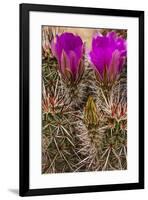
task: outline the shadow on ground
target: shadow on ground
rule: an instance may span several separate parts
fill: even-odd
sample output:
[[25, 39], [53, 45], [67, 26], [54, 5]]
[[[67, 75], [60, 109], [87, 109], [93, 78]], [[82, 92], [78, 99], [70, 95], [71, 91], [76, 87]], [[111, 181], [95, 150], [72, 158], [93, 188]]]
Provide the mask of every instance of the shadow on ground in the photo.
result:
[[19, 190], [17, 189], [8, 189], [8, 191], [16, 195], [19, 195]]

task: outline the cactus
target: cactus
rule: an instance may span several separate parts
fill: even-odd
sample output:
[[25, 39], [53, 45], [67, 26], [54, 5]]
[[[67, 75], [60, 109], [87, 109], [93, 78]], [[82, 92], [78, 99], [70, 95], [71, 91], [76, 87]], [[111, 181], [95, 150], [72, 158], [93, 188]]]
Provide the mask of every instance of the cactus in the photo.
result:
[[79, 168], [83, 167], [84, 164], [85, 166], [85, 171], [91, 171], [98, 170], [99, 168], [100, 163], [99, 159], [101, 152], [103, 136], [104, 132], [104, 128], [102, 126], [101, 113], [99, 113], [99, 110], [96, 105], [92, 96], [89, 96], [85, 107], [84, 106], [84, 111], [82, 115], [83, 116], [83, 120], [77, 124], [77, 131], [80, 133], [76, 136], [79, 138], [79, 152], [82, 156], [82, 161], [78, 164]]
[[43, 112], [42, 119], [42, 131], [43, 135], [42, 140], [42, 151], [43, 154], [42, 173], [61, 172], [65, 171], [66, 172], [74, 170], [74, 166], [77, 161], [79, 158], [75, 150], [75, 146], [76, 140], [73, 134], [73, 128], [72, 130], [73, 122], [76, 117], [76, 112], [72, 110], [71, 105], [67, 104], [61, 90], [59, 90], [60, 86], [59, 79], [57, 79], [56, 86], [53, 94], [49, 94], [45, 88], [44, 83], [43, 85], [43, 89], [42, 108]]
[[62, 81], [57, 69], [57, 60], [53, 56], [51, 51], [49, 50], [48, 59], [42, 61], [42, 76], [43, 80], [42, 85], [42, 173], [46, 173], [67, 172], [75, 170], [75, 164], [79, 158], [75, 150], [75, 146], [76, 140], [73, 134], [72, 125], [73, 127], [73, 122], [76, 118], [76, 114], [77, 112], [72, 109], [72, 107], [67, 98], [65, 98], [64, 89], [62, 85]]
[[124, 84], [120, 79], [117, 84], [113, 86], [111, 90], [107, 93], [103, 90], [99, 88], [97, 94], [98, 96], [96, 104], [100, 109], [103, 114], [105, 120], [104, 121], [104, 127], [105, 125], [104, 133], [104, 137], [102, 143], [103, 143], [102, 150], [102, 157], [101, 155], [102, 162], [101, 166], [102, 170], [125, 169], [127, 168], [127, 96], [126, 98], [127, 93], [126, 88]]
[[[43, 42], [42, 47], [42, 173], [53, 173], [110, 170], [122, 170], [127, 168], [127, 114], [126, 67], [124, 67], [126, 63], [126, 41], [115, 33], [110, 32], [103, 36], [98, 36], [92, 39], [92, 49], [87, 54], [85, 43], [79, 36], [72, 33], [65, 32], [55, 35], [54, 31], [59, 31], [56, 28], [43, 26], [42, 40]], [[108, 56], [103, 52], [106, 52], [110, 55]], [[112, 45], [110, 50], [110, 45]]]

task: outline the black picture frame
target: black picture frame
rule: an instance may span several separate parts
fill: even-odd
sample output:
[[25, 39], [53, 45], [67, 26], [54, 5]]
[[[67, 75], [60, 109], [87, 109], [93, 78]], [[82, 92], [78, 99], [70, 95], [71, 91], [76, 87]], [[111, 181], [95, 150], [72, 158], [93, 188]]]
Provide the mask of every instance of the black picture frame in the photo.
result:
[[[105, 9], [100, 8], [74, 7], [67, 6], [47, 5], [25, 4], [20, 4], [20, 142], [19, 150], [20, 156], [20, 165], [19, 167], [20, 171], [19, 178], [20, 176], [19, 185], [19, 192], [20, 196], [48, 195], [58, 194], [79, 193], [89, 192], [110, 191], [120, 190], [143, 189], [144, 187], [144, 11], [127, 10]], [[29, 184], [29, 109], [31, 105], [29, 103], [29, 40], [29, 11], [36, 11], [62, 13], [70, 13], [81, 14], [111, 16], [135, 17], [139, 19], [139, 182], [134, 183], [106, 185], [80, 186], [73, 187], [51, 188], [46, 188], [42, 189], [38, 188], [34, 189], [30, 189]]]

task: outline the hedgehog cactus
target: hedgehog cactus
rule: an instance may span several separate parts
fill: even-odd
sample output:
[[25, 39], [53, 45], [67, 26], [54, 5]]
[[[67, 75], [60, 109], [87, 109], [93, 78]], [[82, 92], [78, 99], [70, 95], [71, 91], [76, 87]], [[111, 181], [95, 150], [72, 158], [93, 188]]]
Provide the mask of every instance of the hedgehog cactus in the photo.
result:
[[[68, 171], [73, 171], [75, 168], [74, 164], [78, 162], [79, 158], [75, 150], [75, 138], [73, 134], [73, 130], [72, 128], [74, 119], [76, 121], [76, 112], [72, 108], [71, 104], [69, 102], [65, 97], [61, 78], [57, 70], [57, 61], [49, 50], [48, 59], [44, 60], [43, 58], [42, 71], [43, 76], [42, 91], [42, 134], [43, 132], [42, 141], [42, 173], [52, 173]], [[49, 41], [50, 46], [51, 44], [49, 39]]]
[[106, 161], [102, 162], [102, 166], [103, 170], [120, 169], [126, 169], [127, 167], [127, 100], [126, 93], [127, 93], [126, 89], [122, 90], [122, 85], [118, 85], [112, 90], [108, 99], [108, 101], [104, 95], [104, 99], [103, 104], [99, 104], [102, 110], [107, 121], [106, 122], [105, 136], [103, 140], [103, 145], [104, 143], [102, 150], [105, 154], [107, 156]]
[[99, 160], [100, 155], [102, 146], [103, 132], [104, 134], [103, 127], [100, 128], [100, 124], [102, 126], [101, 116], [92, 96], [89, 96], [84, 109], [84, 115], [83, 113], [84, 118], [83, 121], [84, 123], [80, 122], [82, 123], [77, 124], [77, 129], [79, 133], [78, 135], [80, 143], [80, 152], [83, 156], [83, 162], [81, 162], [81, 166], [83, 164], [85, 164], [86, 168], [85, 170], [87, 171], [90, 170], [97, 170], [97, 168], [99, 168], [100, 161]]
[[[43, 124], [42, 128], [43, 136], [42, 143], [43, 141], [43, 151], [42, 149], [43, 155], [43, 162], [42, 169], [43, 173], [69, 171], [74, 170], [74, 165], [78, 158], [79, 159], [75, 151], [75, 138], [73, 135], [72, 125], [73, 123], [75, 112], [71, 109], [71, 105], [67, 104], [65, 101], [64, 96], [62, 96], [61, 91], [56, 91], [57, 87], [56, 88], [53, 95], [51, 95], [46, 91], [43, 92], [42, 106], [43, 114]], [[44, 90], [46, 90], [45, 87]]]
[[[85, 45], [80, 37], [80, 36], [69, 33], [66, 32], [56, 36], [56, 39], [53, 40], [51, 46], [53, 54], [56, 58], [58, 63], [58, 70], [59, 70], [65, 91], [65, 94], [69, 100], [73, 103], [74, 106], [78, 107], [83, 101], [85, 94], [86, 85], [84, 84], [83, 83], [84, 77], [86, 73], [84, 75], [85, 67]], [[88, 74], [87, 77], [88, 79]]]
[[42, 172], [47, 173], [89, 171], [127, 169], [127, 102], [126, 79], [126, 71], [124, 71], [126, 64], [126, 40], [114, 32], [109, 32], [104, 35], [98, 34], [92, 38], [92, 46], [86, 55], [86, 50], [85, 43], [80, 36], [68, 32], [53, 34], [51, 28], [44, 27], [43, 31], [42, 46], [43, 55], [42, 60], [42, 133]]

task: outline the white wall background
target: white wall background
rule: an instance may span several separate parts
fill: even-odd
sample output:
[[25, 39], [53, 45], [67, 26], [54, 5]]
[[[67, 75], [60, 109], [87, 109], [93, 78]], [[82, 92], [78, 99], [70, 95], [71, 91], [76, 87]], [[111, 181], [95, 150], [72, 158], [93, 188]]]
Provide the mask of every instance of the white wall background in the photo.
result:
[[[0, 137], [1, 135], [0, 144], [0, 199], [7, 199], [12, 200], [21, 199], [18, 195], [18, 175], [19, 167], [18, 169], [19, 155], [18, 147], [19, 143], [19, 108], [18, 110], [19, 103], [19, 58], [19, 3], [37, 3], [66, 5], [109, 8], [126, 9], [145, 10], [145, 55], [147, 55], [148, 49], [148, 7], [147, 0], [93, 0], [89, 1], [87, 0], [83, 1], [77, 0], [32, 0], [28, 1], [12, 0], [2, 0], [0, 6], [1, 10], [0, 11], [0, 93]], [[92, 193], [80, 194], [64, 195], [37, 197], [31, 197], [33, 199], [72, 200], [76, 199], [79, 200], [99, 200], [97, 199], [103, 200], [112, 199], [116, 200], [120, 198], [120, 200], [131, 199], [137, 200], [141, 199], [145, 200], [148, 195], [148, 178], [146, 178], [145, 190], [141, 190], [110, 192]], [[145, 63], [146, 85], [148, 85], [148, 72], [147, 68], [148, 64], [148, 58], [146, 58]], [[148, 127], [146, 127], [145, 135], [146, 147], [145, 151], [148, 152], [148, 140], [147, 131]], [[146, 168], [148, 168], [148, 158], [146, 158]], [[145, 112], [148, 112], [148, 104], [145, 107]], [[146, 103], [148, 100], [148, 92], [146, 92]], [[146, 177], [148, 177], [148, 173], [146, 169]], [[145, 122], [148, 118], [147, 113]], [[148, 155], [147, 152], [145, 158]], [[25, 198], [29, 200], [29, 197]]]

